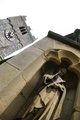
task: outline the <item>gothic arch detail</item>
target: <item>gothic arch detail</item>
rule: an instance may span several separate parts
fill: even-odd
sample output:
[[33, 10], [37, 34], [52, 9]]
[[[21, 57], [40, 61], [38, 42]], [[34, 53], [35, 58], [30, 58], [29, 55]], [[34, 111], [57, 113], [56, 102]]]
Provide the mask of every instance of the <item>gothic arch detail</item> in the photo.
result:
[[45, 55], [47, 59], [48, 60], [52, 60], [58, 64], [60, 64], [62, 59], [65, 59], [68, 63], [69, 61], [70, 65], [68, 69], [74, 72], [79, 76], [80, 70], [80, 58], [76, 55], [70, 51], [64, 50], [59, 50], [61, 49], [57, 50], [55, 49], [50, 51], [48, 50]]

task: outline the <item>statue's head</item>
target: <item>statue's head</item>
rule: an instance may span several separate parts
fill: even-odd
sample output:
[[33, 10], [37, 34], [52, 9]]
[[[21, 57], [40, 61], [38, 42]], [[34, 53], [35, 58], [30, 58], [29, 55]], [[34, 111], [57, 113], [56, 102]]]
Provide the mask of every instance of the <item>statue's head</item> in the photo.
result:
[[67, 69], [65, 68], [61, 68], [58, 70], [58, 74], [61, 76], [65, 75], [67, 73]]

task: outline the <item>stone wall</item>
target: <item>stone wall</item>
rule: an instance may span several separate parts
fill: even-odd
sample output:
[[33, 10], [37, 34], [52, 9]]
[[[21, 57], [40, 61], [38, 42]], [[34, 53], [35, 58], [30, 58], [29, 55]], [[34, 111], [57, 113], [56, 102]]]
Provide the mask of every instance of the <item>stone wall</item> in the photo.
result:
[[[80, 62], [79, 64], [80, 58], [80, 51], [69, 46], [59, 42], [47, 37], [45, 37], [40, 41], [35, 44], [22, 52], [16, 56], [10, 59], [4, 63], [0, 65], [0, 114], [1, 120], [12, 120], [16, 115], [25, 103], [28, 97], [31, 93], [32, 92], [31, 88], [33, 89], [37, 83], [37, 79], [43, 73], [37, 71], [41, 70], [40, 69], [44, 64], [46, 62], [54, 59], [57, 64], [60, 64], [62, 58], [64, 58], [69, 61], [72, 66], [69, 67], [69, 70], [71, 70], [74, 72], [80, 77]], [[79, 118], [80, 114], [80, 108], [79, 104], [80, 98], [78, 92], [80, 89], [80, 82], [79, 82], [77, 94], [77, 100], [75, 104], [76, 107], [74, 107], [73, 120], [79, 120], [74, 118], [77, 116], [75, 115], [79, 116], [76, 118]], [[37, 73], [38, 75], [36, 79], [35, 80], [35, 75]], [[29, 89], [31, 90], [31, 91], [28, 92]]]

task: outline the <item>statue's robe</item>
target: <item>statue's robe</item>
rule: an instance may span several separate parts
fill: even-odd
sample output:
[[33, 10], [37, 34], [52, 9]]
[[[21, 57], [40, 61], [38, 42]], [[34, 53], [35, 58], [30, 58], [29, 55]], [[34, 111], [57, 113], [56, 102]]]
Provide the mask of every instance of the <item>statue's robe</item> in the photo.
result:
[[[48, 85], [43, 89], [41, 90], [37, 96], [34, 101], [27, 110], [23, 116], [23, 119], [21, 120], [57, 120], [55, 119], [60, 117], [60, 116], [63, 103], [66, 93], [66, 90], [63, 84], [62, 83], [63, 80], [62, 80], [60, 76], [59, 75], [55, 83], [57, 84], [52, 83]], [[61, 90], [61, 87], [65, 89]]]

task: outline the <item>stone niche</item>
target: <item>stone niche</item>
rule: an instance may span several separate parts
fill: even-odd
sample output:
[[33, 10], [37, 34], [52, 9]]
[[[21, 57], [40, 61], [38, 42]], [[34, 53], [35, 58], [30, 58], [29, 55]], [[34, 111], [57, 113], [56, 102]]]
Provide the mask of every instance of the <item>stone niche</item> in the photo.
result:
[[[17, 95], [1, 114], [1, 120], [18, 120], [24, 113], [26, 109], [26, 108], [30, 103], [32, 99], [35, 95], [39, 87], [43, 82], [43, 76], [48, 70], [53, 68], [54, 72], [59, 68], [61, 68], [63, 67], [67, 69], [67, 73], [65, 77], [66, 83], [67, 94], [63, 105], [61, 115], [59, 120], [79, 120], [80, 118], [80, 61], [79, 63], [80, 59], [78, 55], [77, 55], [73, 52], [69, 50], [68, 51], [68, 46], [67, 49], [55, 49], [57, 48], [49, 49], [45, 50], [45, 52], [43, 51], [41, 55], [26, 68], [23, 70], [22, 71], [23, 74], [22, 75], [26, 82], [26, 83], [21, 90], [20, 89]], [[25, 98], [24, 99], [20, 99], [21, 95]], [[16, 111], [17, 107], [19, 109]], [[20, 103], [19, 105], [18, 103], [19, 101]], [[37, 44], [38, 45], [33, 45], [35, 46], [39, 45]], [[19, 77], [21, 74], [20, 72]], [[16, 103], [17, 103], [15, 107], [15, 104]], [[18, 76], [17, 80], [19, 78]], [[27, 56], [27, 53], [26, 54]]]
[[[75, 119], [79, 116], [76, 114], [77, 117], [75, 117], [75, 113], [78, 113], [79, 109], [80, 109], [78, 105], [79, 105], [79, 101], [80, 97], [79, 98], [80, 94], [79, 96], [80, 85], [79, 87], [80, 83], [79, 68], [78, 69], [79, 65], [80, 67], [78, 57], [74, 54], [68, 51], [62, 50], [53, 50], [55, 51], [51, 51], [46, 55], [46, 59], [49, 60], [45, 63], [44, 64], [40, 69], [34, 76], [30, 82], [32, 85], [33, 86], [33, 85], [36, 87], [33, 87], [32, 91], [33, 91], [33, 95], [32, 93], [27, 102], [28, 104], [30, 100], [31, 99], [32, 99], [35, 94], [34, 94], [38, 89], [40, 85], [43, 81], [43, 75], [47, 72], [45, 71], [49, 71], [50, 67], [52, 69], [53, 67], [54, 71], [58, 69], [58, 68], [62, 68], [64, 67], [68, 70], [65, 78], [66, 82], [66, 86], [67, 92], [65, 100], [63, 106], [60, 119], [58, 120], [71, 120], [71, 119], [75, 120], [79, 120], [80, 119]], [[24, 111], [24, 107], [21, 111], [23, 113], [22, 111]], [[18, 114], [21, 115], [21, 113]], [[32, 80], [32, 84], [31, 82]], [[28, 95], [27, 93], [26, 95]], [[56, 51], [58, 52], [55, 52]], [[33, 82], [34, 80], [34, 83]]]

